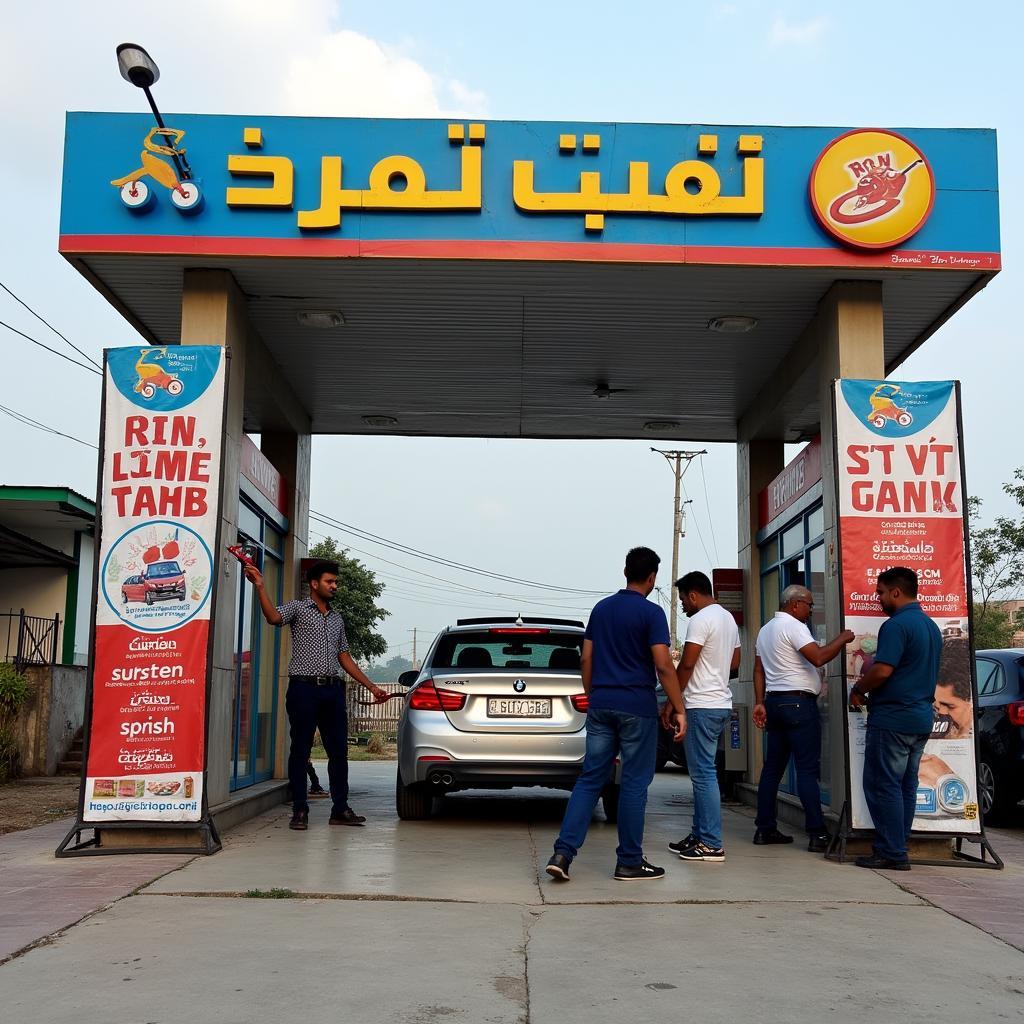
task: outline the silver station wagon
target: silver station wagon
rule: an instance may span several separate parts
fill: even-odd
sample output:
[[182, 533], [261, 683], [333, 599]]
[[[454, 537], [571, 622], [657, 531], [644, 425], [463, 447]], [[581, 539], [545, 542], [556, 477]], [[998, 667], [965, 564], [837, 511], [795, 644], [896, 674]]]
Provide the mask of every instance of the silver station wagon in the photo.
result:
[[[431, 815], [436, 797], [462, 790], [539, 786], [570, 791], [580, 772], [585, 754], [587, 697], [583, 691], [580, 666], [584, 627], [578, 620], [515, 618], [462, 619], [436, 636], [420, 670], [404, 673], [399, 682], [409, 687], [398, 728], [397, 814], [404, 820], [426, 819]], [[608, 821], [617, 819], [619, 768], [618, 763], [601, 800]]]

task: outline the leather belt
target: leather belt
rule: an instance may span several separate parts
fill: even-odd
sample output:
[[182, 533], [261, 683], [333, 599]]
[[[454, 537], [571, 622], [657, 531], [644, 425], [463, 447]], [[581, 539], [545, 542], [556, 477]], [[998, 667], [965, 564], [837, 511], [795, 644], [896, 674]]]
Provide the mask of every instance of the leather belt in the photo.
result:
[[290, 681], [304, 682], [321, 687], [341, 686], [344, 683], [342, 677], [338, 675], [290, 675]]
[[783, 697], [805, 697], [816, 701], [820, 695], [811, 691], [799, 690], [775, 690], [767, 692], [766, 696]]

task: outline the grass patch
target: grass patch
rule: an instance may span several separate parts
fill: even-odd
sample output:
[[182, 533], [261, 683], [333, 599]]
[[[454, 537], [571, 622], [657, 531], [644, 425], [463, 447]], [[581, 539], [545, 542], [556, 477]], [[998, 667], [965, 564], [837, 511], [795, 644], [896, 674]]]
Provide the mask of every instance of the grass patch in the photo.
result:
[[256, 889], [251, 889], [245, 892], [245, 898], [262, 899], [288, 899], [299, 898], [299, 894], [290, 889], [284, 888], [273, 888], [268, 890]]

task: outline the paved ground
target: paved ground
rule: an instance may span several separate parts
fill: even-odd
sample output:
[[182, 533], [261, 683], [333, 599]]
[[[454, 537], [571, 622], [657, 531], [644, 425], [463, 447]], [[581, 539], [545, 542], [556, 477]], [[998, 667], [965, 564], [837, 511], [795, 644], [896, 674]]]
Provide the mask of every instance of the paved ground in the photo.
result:
[[[615, 829], [596, 819], [569, 884], [557, 885], [542, 873], [565, 801], [543, 796], [460, 797], [447, 801], [443, 817], [428, 823], [398, 823], [392, 809], [393, 764], [353, 765], [353, 804], [371, 816], [366, 829], [328, 828], [328, 806], [314, 803], [310, 832], [290, 833], [284, 808], [229, 833], [223, 853], [172, 869], [143, 890], [0, 966], [0, 1003], [6, 1023], [76, 1022], [100, 1015], [109, 1022], [276, 1022], [311, 1013], [363, 1024], [548, 1024], [703, 1021], [935, 1021], [951, 1019], [1024, 1020], [1024, 952], [927, 902], [998, 883], [1010, 917], [1022, 904], [1024, 849], [1002, 853], [1016, 862], [1006, 873], [921, 868], [897, 878], [827, 862], [798, 848], [754, 848], [746, 813], [727, 811], [725, 864], [683, 865], [663, 847], [688, 830], [690, 790], [687, 776], [672, 772], [657, 777], [648, 810], [648, 852], [670, 872], [664, 882], [624, 884], [612, 881]], [[103, 872], [119, 879], [139, 858], [102, 858]], [[293, 899], [258, 898], [274, 888], [291, 890]], [[152, 864], [151, 877], [168, 868]]]

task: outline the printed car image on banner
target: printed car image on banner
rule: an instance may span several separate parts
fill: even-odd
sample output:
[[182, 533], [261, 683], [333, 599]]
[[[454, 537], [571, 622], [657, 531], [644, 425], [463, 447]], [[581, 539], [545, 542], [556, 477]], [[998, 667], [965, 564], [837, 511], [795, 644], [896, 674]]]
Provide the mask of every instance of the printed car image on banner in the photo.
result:
[[119, 349], [107, 351], [97, 606], [83, 821], [89, 822], [140, 821], [199, 821], [202, 817], [207, 659], [218, 510], [225, 382], [224, 349], [212, 346]]
[[[847, 694], [873, 664], [881, 626], [886, 620], [874, 593], [879, 573], [896, 565], [915, 569], [919, 580], [918, 601], [942, 630], [943, 644], [938, 683], [935, 689], [933, 730], [921, 762], [914, 830], [924, 832], [979, 833], [981, 829], [973, 721], [974, 698], [971, 665], [964, 529], [966, 510], [962, 487], [957, 392], [954, 382], [904, 382], [844, 380], [835, 383], [839, 529], [845, 625], [856, 634], [846, 653]], [[849, 711], [848, 724], [852, 828], [873, 827], [862, 789], [867, 714]]]

